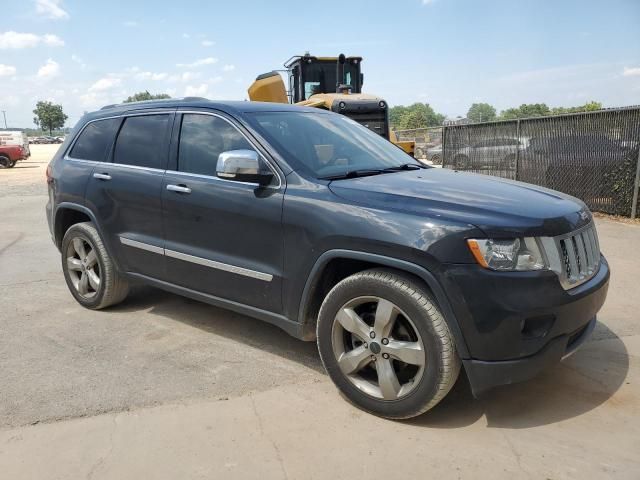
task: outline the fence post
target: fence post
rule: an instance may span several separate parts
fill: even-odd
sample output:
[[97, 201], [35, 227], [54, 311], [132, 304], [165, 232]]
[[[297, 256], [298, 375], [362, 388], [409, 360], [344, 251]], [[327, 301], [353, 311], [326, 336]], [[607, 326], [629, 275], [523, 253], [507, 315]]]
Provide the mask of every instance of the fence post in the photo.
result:
[[638, 192], [640, 185], [640, 150], [639, 148], [637, 161], [636, 166], [636, 170], [632, 203], [631, 219], [635, 219], [636, 218], [638, 199]]
[[446, 136], [447, 126], [443, 124], [441, 136], [442, 135], [441, 143], [442, 141], [442, 164], [441, 164], [443, 168], [445, 167], [446, 149]]
[[515, 179], [518, 180], [519, 178], [519, 174], [520, 146], [520, 141], [521, 143], [520, 134], [520, 119], [517, 119], [516, 128], [516, 137], [518, 141], [518, 143], [516, 147], [515, 168]]

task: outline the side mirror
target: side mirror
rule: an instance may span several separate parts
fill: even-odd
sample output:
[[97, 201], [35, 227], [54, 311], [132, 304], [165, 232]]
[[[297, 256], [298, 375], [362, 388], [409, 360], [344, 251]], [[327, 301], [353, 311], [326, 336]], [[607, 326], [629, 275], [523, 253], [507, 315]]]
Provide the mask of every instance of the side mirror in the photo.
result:
[[270, 183], [273, 177], [273, 173], [266, 169], [261, 169], [261, 164], [258, 153], [253, 150], [232, 150], [220, 153], [217, 163], [216, 173], [219, 178], [236, 181], [256, 183], [260, 185], [266, 185]]

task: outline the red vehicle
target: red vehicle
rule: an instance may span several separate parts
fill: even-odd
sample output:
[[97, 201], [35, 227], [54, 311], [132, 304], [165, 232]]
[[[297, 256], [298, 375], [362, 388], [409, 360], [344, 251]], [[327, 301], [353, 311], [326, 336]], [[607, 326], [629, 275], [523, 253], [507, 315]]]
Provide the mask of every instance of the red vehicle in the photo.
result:
[[0, 145], [0, 167], [9, 168], [13, 168], [18, 161], [26, 159], [28, 157], [28, 153], [24, 147], [20, 145]]

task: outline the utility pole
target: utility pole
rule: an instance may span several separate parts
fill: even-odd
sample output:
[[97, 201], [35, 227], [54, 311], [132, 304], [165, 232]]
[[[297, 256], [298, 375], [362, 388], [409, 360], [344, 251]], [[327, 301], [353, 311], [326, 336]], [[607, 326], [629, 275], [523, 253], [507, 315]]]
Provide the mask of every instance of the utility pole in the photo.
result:
[[8, 129], [7, 124], [6, 115], [6, 111], [4, 110], [2, 110], [3, 115], [4, 119], [4, 123], [5, 129]]

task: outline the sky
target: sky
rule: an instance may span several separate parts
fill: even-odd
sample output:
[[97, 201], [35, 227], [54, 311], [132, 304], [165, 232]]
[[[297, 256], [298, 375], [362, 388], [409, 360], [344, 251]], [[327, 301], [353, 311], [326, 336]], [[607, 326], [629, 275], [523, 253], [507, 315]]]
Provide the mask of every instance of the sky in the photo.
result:
[[595, 100], [608, 107], [640, 104], [640, 0], [369, 0], [306, 2], [298, 0], [171, 1], [1, 0], [0, 53], [0, 110], [5, 110], [9, 127], [33, 127], [33, 108], [39, 99], [62, 104], [72, 127], [84, 113], [121, 100], [142, 90], [176, 96], [200, 96], [221, 100], [247, 99], [247, 88], [258, 74], [280, 68], [289, 57], [307, 52], [317, 56], [355, 55], [365, 57], [362, 66], [365, 78], [363, 91], [385, 98], [391, 106], [424, 101], [448, 117], [464, 116], [472, 102], [488, 102], [500, 110], [525, 103], [546, 103], [550, 106], [572, 106]]

